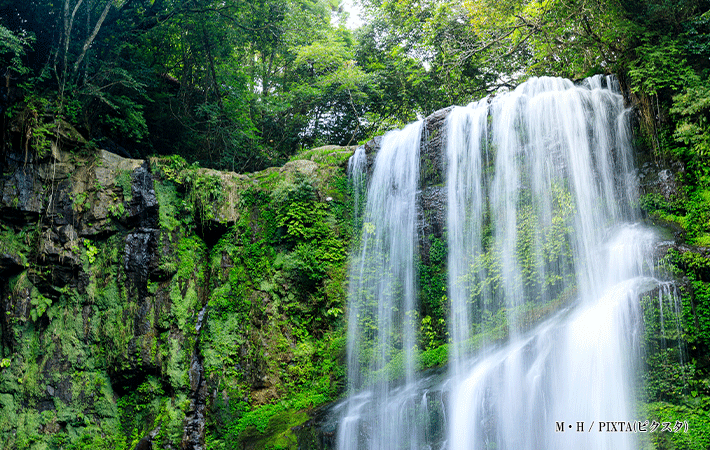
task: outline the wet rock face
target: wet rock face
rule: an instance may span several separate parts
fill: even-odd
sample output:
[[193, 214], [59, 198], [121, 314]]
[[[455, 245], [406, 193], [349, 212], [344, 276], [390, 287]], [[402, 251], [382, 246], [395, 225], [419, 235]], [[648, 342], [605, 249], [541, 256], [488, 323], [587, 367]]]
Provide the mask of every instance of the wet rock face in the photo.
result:
[[418, 196], [418, 201], [420, 206], [418, 209], [417, 231], [421, 253], [422, 261], [425, 265], [429, 263], [429, 252], [432, 242], [432, 238], [442, 238], [446, 219], [446, 207], [447, 193], [444, 186], [431, 186], [421, 190]]
[[382, 140], [382, 136], [375, 136], [373, 139], [365, 143], [364, 146], [367, 157], [367, 163], [366, 172], [371, 175], [373, 165], [374, 163], [375, 157], [381, 146]]
[[[106, 152], [83, 148], [72, 154], [58, 148], [79, 148], [79, 143], [69, 140], [70, 130], [60, 131], [60, 142], [52, 142], [52, 151], [39, 160], [33, 152], [8, 152], [0, 156], [0, 291], [1, 359], [11, 360], [9, 371], [21, 367], [14, 378], [27, 385], [21, 375], [31, 369], [35, 375], [30, 386], [16, 392], [3, 383], [0, 396], [12, 396], [16, 415], [28, 410], [58, 414], [54, 401], [59, 399], [68, 410], [83, 414], [99, 427], [106, 417], [117, 419], [116, 399], [129, 394], [150, 377], [160, 377], [168, 362], [179, 368], [183, 358], [186, 372], [192, 350], [188, 347], [184, 356], [159, 351], [162, 338], [178, 342], [177, 349], [186, 337], [170, 320], [174, 299], [185, 294], [179, 290], [171, 293], [168, 281], [174, 272], [159, 269], [161, 253], [171, 253], [170, 237], [159, 226], [159, 205], [154, 186], [154, 178], [146, 161], [128, 160]], [[73, 420], [62, 416], [39, 431], [64, 434]], [[195, 439], [204, 441], [204, 400], [200, 414], [192, 421]], [[148, 434], [140, 445], [149, 449], [156, 435]], [[40, 349], [38, 355], [27, 351], [28, 338]], [[204, 383], [196, 382], [183, 387], [187, 394]], [[203, 379], [199, 364], [189, 378]]]
[[678, 176], [683, 174], [686, 170], [682, 163], [678, 162], [670, 164], [660, 163], [650, 160], [640, 164], [639, 175], [639, 185], [642, 194], [653, 193], [659, 194], [663, 196], [665, 200], [672, 201], [681, 197], [681, 192], [679, 191], [680, 185], [677, 180]]
[[142, 299], [146, 296], [147, 283], [151, 275], [157, 271], [159, 259], [158, 252], [158, 244], [160, 237], [160, 230], [147, 228], [142, 228], [127, 235], [124, 251], [124, 264], [126, 273], [129, 283], [130, 296], [135, 298]]
[[130, 222], [136, 222], [137, 227], [145, 229], [156, 229], [158, 226], [158, 203], [154, 187], [153, 178], [149, 171], [148, 163], [144, 162], [141, 166], [135, 169], [131, 175], [132, 182], [131, 187], [132, 198], [128, 205], [127, 211]]
[[41, 214], [46, 214], [64, 225], [73, 217], [72, 210], [68, 207], [67, 196], [70, 175], [75, 168], [72, 164], [63, 163], [59, 161], [37, 161], [35, 156], [15, 153], [5, 154], [5, 160], [3, 166], [3, 174], [0, 178], [0, 209], [5, 220], [15, 223], [25, 223], [39, 218]]
[[664, 169], [658, 172], [658, 188], [660, 192], [666, 200], [670, 200], [675, 197], [679, 196], [678, 186], [675, 173], [670, 169]]
[[25, 267], [20, 257], [16, 254], [5, 251], [2, 252], [0, 252], [0, 277], [9, 277], [16, 273], [21, 271]]
[[[445, 125], [447, 116], [451, 112], [452, 106], [435, 112], [426, 118], [424, 120], [423, 128], [420, 145], [420, 184], [422, 188], [443, 184], [445, 181], [445, 148], [446, 140]], [[363, 145], [366, 151], [368, 164], [366, 171], [371, 174], [376, 155], [380, 148], [382, 143], [382, 136], [377, 136]]]
[[327, 407], [314, 411], [310, 420], [303, 424], [292, 429], [296, 435], [299, 449], [308, 450], [328, 450], [337, 448], [337, 422], [340, 412], [331, 407]]
[[437, 111], [425, 119], [420, 147], [420, 182], [423, 187], [442, 185], [445, 183], [446, 173], [445, 163], [446, 151], [446, 119], [453, 108], [450, 107]]
[[[185, 449], [203, 450], [205, 447], [205, 436], [207, 396], [207, 381], [205, 375], [202, 352], [199, 345], [195, 345], [192, 355], [190, 366], [188, 373], [190, 386], [192, 397], [190, 401], [190, 405], [185, 417], [185, 424], [181, 447]], [[195, 331], [199, 334], [201, 332], [206, 312], [206, 307], [203, 307], [198, 315]]]
[[206, 382], [204, 378], [204, 369], [202, 365], [201, 356], [197, 354], [193, 356], [189, 374], [190, 382], [193, 393], [193, 398], [191, 399], [190, 406], [185, 418], [185, 425], [182, 443], [182, 448], [186, 449], [203, 450], [205, 443], [205, 414], [207, 399], [207, 391]]

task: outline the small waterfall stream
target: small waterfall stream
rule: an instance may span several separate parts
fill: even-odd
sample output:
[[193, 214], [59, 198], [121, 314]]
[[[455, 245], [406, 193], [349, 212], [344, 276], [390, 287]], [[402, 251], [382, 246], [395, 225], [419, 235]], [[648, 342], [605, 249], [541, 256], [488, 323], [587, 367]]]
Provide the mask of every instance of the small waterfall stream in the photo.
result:
[[[347, 430], [349, 422], [345, 421], [339, 440], [340, 448], [380, 448], [379, 442], [387, 442], [394, 437], [400, 439], [392, 445], [399, 447], [408, 436], [402, 431], [415, 427], [411, 418], [399, 413], [396, 403], [391, 402], [392, 392], [389, 378], [394, 375], [393, 366], [399, 365], [400, 371], [397, 376], [406, 379], [408, 387], [413, 385], [415, 375], [412, 352], [415, 344], [414, 324], [410, 319], [415, 309], [415, 275], [414, 264], [416, 241], [416, 208], [415, 201], [419, 175], [419, 148], [422, 120], [400, 131], [392, 132], [385, 136], [374, 166], [367, 197], [360, 254], [351, 261], [352, 270], [349, 296], [348, 329], [348, 378], [351, 390], [356, 390], [366, 385], [370, 386], [373, 399], [369, 404], [369, 413], [375, 420], [371, 421], [367, 443], [359, 442], [358, 421], [353, 422], [354, 430]], [[356, 415], [361, 406], [358, 398], [354, 397], [349, 408]], [[403, 348], [403, 354], [396, 351]]]
[[[571, 448], [630, 449], [638, 447], [634, 433], [606, 433], [587, 429], [602, 421], [638, 421], [633, 406], [636, 392], [635, 377], [642, 321], [638, 299], [643, 293], [666, 286], [654, 278], [652, 250], [658, 238], [638, 223], [633, 204], [637, 190], [631, 153], [629, 114], [614, 78], [597, 76], [578, 84], [558, 78], [533, 78], [513, 91], [450, 110], [445, 126], [446, 230], [449, 315], [449, 372], [417, 376], [418, 322], [416, 299], [417, 223], [417, 191], [423, 188], [418, 176], [422, 121], [385, 135], [369, 181], [359, 252], [352, 258], [348, 321], [348, 381], [351, 394], [342, 410], [337, 440], [338, 449], [567, 449]], [[494, 341], [485, 339], [496, 329], [499, 337]]]

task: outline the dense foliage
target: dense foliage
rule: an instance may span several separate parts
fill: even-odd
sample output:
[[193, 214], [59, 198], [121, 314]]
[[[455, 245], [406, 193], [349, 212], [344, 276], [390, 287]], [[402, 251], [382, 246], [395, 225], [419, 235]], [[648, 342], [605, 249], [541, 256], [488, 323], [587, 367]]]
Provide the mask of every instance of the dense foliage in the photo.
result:
[[[385, 56], [366, 33], [356, 40], [352, 31], [339, 24], [345, 19], [337, 1], [311, 0], [147, 1], [80, 0], [15, 2], [11, 0], [0, 2], [0, 52], [5, 56], [7, 86], [17, 89], [24, 100], [18, 108], [27, 107], [39, 121], [62, 117], [76, 124], [86, 137], [102, 147], [121, 154], [144, 157], [150, 154], [178, 154], [204, 165], [242, 172], [282, 163], [299, 149], [321, 143], [348, 144], [361, 140], [384, 122], [402, 123], [412, 118], [412, 110], [424, 112], [425, 91], [412, 76], [424, 70], [421, 61], [403, 53]], [[404, 85], [412, 85], [417, 95], [404, 94], [406, 102], [399, 106]]]
[[319, 143], [348, 144], [451, 104], [471, 101], [505, 86], [512, 86], [528, 75], [555, 75], [576, 78], [600, 72], [618, 72], [643, 107], [643, 123], [657, 150], [664, 135], [695, 154], [707, 154], [709, 144], [706, 136], [709, 23], [707, 0], [685, 0], [681, 2], [598, 0], [415, 1], [366, 0], [361, 2], [366, 23], [354, 31], [343, 26], [347, 15], [337, 0], [219, 1], [172, 0], [79, 0], [14, 2], [0, 1], [0, 49], [5, 65], [5, 84], [38, 124], [61, 116], [74, 123], [90, 141], [116, 152], [140, 157], [150, 154], [179, 154], [191, 161], [241, 172], [283, 162], [298, 149]]

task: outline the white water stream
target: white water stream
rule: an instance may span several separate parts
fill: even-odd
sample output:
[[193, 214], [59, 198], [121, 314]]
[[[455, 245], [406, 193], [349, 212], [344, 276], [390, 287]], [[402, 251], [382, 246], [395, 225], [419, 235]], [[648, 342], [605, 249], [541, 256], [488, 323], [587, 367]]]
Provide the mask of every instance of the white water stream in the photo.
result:
[[[635, 433], [600, 433], [598, 422], [639, 420], [633, 408], [641, 326], [639, 296], [660, 283], [653, 278], [651, 252], [657, 238], [637, 223], [632, 203], [637, 191], [631, 154], [629, 115], [613, 78], [595, 77], [577, 85], [567, 80], [550, 78], [532, 79], [515, 90], [451, 111], [446, 122], [446, 231], [448, 251], [449, 349], [449, 375], [419, 379], [416, 370], [419, 317], [416, 312], [417, 198], [422, 121], [386, 135], [376, 159], [369, 184], [359, 253], [352, 260], [348, 321], [348, 377], [350, 394], [338, 431], [338, 449], [354, 449], [636, 449]], [[498, 335], [495, 343], [481, 337]]]

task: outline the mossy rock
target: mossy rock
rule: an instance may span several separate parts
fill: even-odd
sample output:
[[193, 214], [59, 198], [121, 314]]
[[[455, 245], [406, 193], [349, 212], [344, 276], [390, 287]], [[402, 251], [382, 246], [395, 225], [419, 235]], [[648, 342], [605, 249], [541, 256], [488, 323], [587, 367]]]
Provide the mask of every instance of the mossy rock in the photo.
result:
[[341, 146], [329, 145], [306, 150], [299, 152], [291, 158], [291, 161], [300, 160], [307, 160], [316, 162], [322, 164], [340, 166], [345, 166], [348, 160], [357, 148], [357, 146]]

